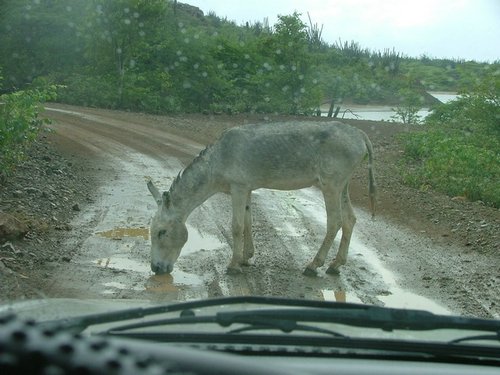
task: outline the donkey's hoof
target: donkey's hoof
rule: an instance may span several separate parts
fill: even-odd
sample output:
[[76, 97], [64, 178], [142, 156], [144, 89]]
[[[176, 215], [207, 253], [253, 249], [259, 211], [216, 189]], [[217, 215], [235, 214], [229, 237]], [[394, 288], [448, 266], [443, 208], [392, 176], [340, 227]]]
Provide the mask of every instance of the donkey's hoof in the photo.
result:
[[333, 275], [340, 275], [340, 271], [339, 268], [337, 268], [330, 266], [330, 268], [329, 266], [325, 272], [328, 274]]
[[317, 271], [314, 269], [312, 269], [308, 267], [306, 267], [303, 273], [306, 276], [313, 277], [317, 276]]
[[227, 268], [227, 274], [231, 275], [235, 275], [242, 274], [243, 272], [241, 267], [228, 266], [230, 267]]

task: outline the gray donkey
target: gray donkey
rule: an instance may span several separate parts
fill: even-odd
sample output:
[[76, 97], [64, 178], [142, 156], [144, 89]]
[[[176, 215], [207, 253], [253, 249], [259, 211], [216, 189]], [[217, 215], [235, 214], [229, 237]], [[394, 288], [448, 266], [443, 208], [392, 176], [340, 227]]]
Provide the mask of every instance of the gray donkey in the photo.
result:
[[151, 237], [151, 270], [157, 274], [170, 273], [188, 237], [188, 233], [185, 223], [191, 212], [215, 193], [224, 192], [232, 196], [232, 222], [233, 250], [232, 259], [227, 269], [228, 273], [239, 273], [253, 255], [254, 249], [252, 237], [251, 191], [261, 188], [292, 190], [315, 186], [323, 192], [327, 216], [327, 232], [319, 251], [305, 269], [304, 274], [315, 275], [317, 267], [322, 266], [339, 229], [342, 228], [342, 236], [338, 252], [326, 272], [337, 273], [340, 266], [346, 263], [349, 244], [356, 219], [350, 201], [348, 187], [351, 176], [356, 166], [368, 155], [369, 187], [370, 206], [374, 214], [375, 183], [372, 165], [372, 145], [367, 135], [358, 129], [339, 122], [315, 122], [309, 121], [246, 125], [226, 130], [216, 142], [205, 149], [175, 178], [168, 192], [161, 194], [150, 180], [147, 185], [158, 205], [158, 210], [152, 220], [150, 231]]

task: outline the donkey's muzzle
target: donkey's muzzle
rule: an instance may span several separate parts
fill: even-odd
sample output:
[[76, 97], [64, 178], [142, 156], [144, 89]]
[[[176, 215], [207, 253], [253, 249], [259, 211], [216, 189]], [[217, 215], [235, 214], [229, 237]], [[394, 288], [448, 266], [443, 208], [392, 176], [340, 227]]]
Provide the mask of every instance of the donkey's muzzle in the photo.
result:
[[173, 268], [173, 264], [153, 263], [151, 263], [151, 269], [154, 273], [158, 275], [165, 274], [169, 274], [172, 272]]

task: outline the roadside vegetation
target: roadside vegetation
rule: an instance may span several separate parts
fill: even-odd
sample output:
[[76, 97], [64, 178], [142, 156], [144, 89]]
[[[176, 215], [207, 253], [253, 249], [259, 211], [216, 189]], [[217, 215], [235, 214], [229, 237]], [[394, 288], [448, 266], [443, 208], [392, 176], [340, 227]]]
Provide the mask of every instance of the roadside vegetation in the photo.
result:
[[344, 103], [382, 103], [396, 106], [408, 99], [409, 93], [418, 96], [418, 106], [430, 105], [432, 100], [425, 90], [454, 91], [494, 72], [500, 65], [470, 61], [433, 59], [428, 57], [410, 58], [392, 49], [374, 51], [361, 47], [358, 43], [339, 40], [332, 44], [326, 43], [321, 36], [322, 29], [309, 18], [307, 22], [302, 21], [305, 15], [293, 14], [280, 16], [275, 26], [264, 21], [238, 25], [213, 13], [205, 15], [198, 9], [176, 1], [160, 0], [143, 1], [133, 0], [46, 1], [5, 0], [0, 10], [0, 66], [3, 70], [5, 91], [23, 89], [36, 78], [60, 85], [58, 100], [73, 104], [159, 113], [183, 113], [188, 112], [227, 113], [250, 112], [300, 114], [314, 114], [321, 105]]
[[[393, 120], [421, 127], [404, 139], [406, 149], [405, 180], [413, 186], [424, 189], [435, 188], [453, 196], [462, 196], [496, 206], [500, 206], [499, 175], [498, 85], [500, 61], [493, 63], [405, 56], [393, 49], [371, 51], [354, 42], [338, 41], [330, 45], [321, 38], [322, 29], [309, 18], [305, 23], [301, 14], [281, 15], [275, 25], [269, 25], [266, 20], [239, 25], [211, 13], [204, 15], [199, 9], [176, 1], [160, 0], [125, 0], [53, 1], [5, 0], [0, 8], [0, 70], [4, 79], [0, 83], [0, 163], [2, 174], [10, 173], [22, 156], [24, 147], [35, 138], [42, 121], [38, 117], [41, 102], [55, 99], [70, 104], [156, 113], [271, 113], [301, 115], [313, 115], [326, 106], [334, 118], [341, 103], [392, 105], [397, 113]], [[423, 125], [417, 115], [420, 108], [434, 105], [436, 100], [426, 93], [430, 91], [460, 91], [463, 97], [456, 102], [436, 107]]]
[[[55, 100], [56, 86], [47, 86], [43, 88], [28, 88], [7, 94], [0, 95], [0, 180], [12, 173], [18, 163], [23, 160], [25, 151], [32, 141], [35, 140], [43, 124], [49, 121], [46, 119], [42, 119], [38, 116], [43, 107], [41, 103], [50, 100]], [[2, 80], [1, 71], [0, 72], [0, 88]]]
[[495, 207], [500, 207], [500, 79], [498, 75], [491, 79], [477, 82], [471, 90], [463, 92], [459, 99], [436, 107], [426, 119], [425, 124], [416, 132], [409, 133], [404, 136], [405, 154], [404, 175], [406, 182], [415, 187], [422, 189], [432, 188], [443, 192], [453, 197], [460, 197], [474, 201], [478, 200]]

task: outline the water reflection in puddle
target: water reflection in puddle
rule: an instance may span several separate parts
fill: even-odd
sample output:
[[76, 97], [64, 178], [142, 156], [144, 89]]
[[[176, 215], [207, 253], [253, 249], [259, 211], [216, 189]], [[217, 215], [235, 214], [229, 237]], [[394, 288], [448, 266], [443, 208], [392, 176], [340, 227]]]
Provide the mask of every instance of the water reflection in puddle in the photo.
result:
[[[115, 257], [101, 258], [92, 262], [99, 267], [115, 270], [114, 271], [120, 273], [134, 272], [144, 274], [146, 280], [143, 287], [133, 286], [125, 282], [109, 282], [103, 283], [104, 287], [123, 290], [146, 290], [152, 292], [175, 292], [181, 287], [195, 287], [203, 285], [203, 279], [197, 275], [184, 272], [177, 267], [171, 274], [159, 275], [151, 275], [149, 263], [144, 263], [131, 259], [124, 258], [113, 256]], [[102, 293], [113, 293], [108, 288]]]
[[398, 286], [395, 275], [384, 266], [376, 254], [355, 238], [353, 238], [351, 244], [357, 251], [363, 258], [363, 260], [373, 268], [375, 273], [380, 276], [387, 287], [386, 293], [380, 294], [376, 298], [386, 305], [390, 307], [427, 310], [437, 314], [451, 314], [451, 311], [439, 304], [425, 297], [419, 295], [415, 293], [404, 290]]
[[345, 291], [341, 290], [336, 291], [324, 289], [325, 290], [321, 290], [323, 298], [326, 301], [340, 302], [359, 303], [364, 303], [353, 293], [349, 293], [348, 295]]
[[126, 271], [133, 271], [143, 273], [150, 273], [150, 267], [148, 263], [144, 263], [131, 259], [116, 256], [112, 256], [114, 257], [101, 258], [94, 261], [95, 264], [100, 267]]
[[146, 282], [145, 287], [146, 290], [152, 292], [174, 292], [178, 291], [178, 287], [174, 284], [174, 280], [173, 275], [169, 274], [163, 275], [154, 275], [149, 278]]
[[[437, 314], [451, 314], [448, 309], [430, 299], [399, 287], [395, 274], [385, 267], [374, 250], [366, 246], [355, 234], [351, 241], [350, 250], [351, 258], [350, 262], [354, 262], [353, 256], [358, 256], [359, 268], [366, 274], [361, 276], [357, 284], [347, 282], [347, 295], [340, 287], [337, 291], [330, 289], [321, 291], [324, 299], [330, 301], [344, 301], [358, 303], [366, 303], [365, 299], [369, 301], [375, 299], [390, 307], [427, 310]], [[326, 215], [322, 209], [323, 203], [320, 193], [314, 189], [303, 189], [293, 194], [293, 209], [301, 213], [311, 221], [318, 223], [318, 227], [324, 227], [326, 223]], [[358, 287], [361, 281], [366, 281], [371, 278], [370, 283], [378, 287], [365, 291]], [[361, 217], [365, 214], [356, 212], [357, 217]], [[285, 225], [283, 228], [290, 232]], [[376, 277], [379, 281], [374, 280]]]
[[141, 237], [145, 240], [149, 240], [149, 228], [142, 227], [134, 228], [122, 228], [118, 227], [120, 228], [115, 228], [107, 231], [97, 232], [97, 235], [105, 238], [116, 239], [121, 239], [124, 237]]
[[144, 289], [137, 286], [132, 287], [127, 285], [126, 283], [111, 281], [113, 282], [106, 282], [102, 284], [106, 289], [105, 289], [100, 293], [105, 294], [114, 294], [119, 290], [126, 290], [141, 291]]
[[[149, 261], [145, 260], [142, 261], [130, 258], [129, 249], [123, 251], [123, 254], [117, 254], [97, 259], [91, 262], [99, 267], [113, 270], [116, 273], [121, 273], [126, 274], [130, 272], [138, 273], [143, 275], [145, 280], [143, 287], [139, 289], [123, 282], [109, 282], [102, 284], [107, 288], [102, 294], [112, 294], [119, 290], [145, 290], [151, 292], [163, 293], [176, 292], [183, 287], [198, 287], [203, 285], [203, 279], [199, 276], [195, 274], [184, 272], [176, 265], [172, 274], [162, 275], [152, 275], [151, 273]], [[188, 225], [188, 241], [184, 247], [181, 256], [196, 253], [197, 251], [217, 249], [224, 245], [217, 237], [208, 234], [200, 231], [193, 227]], [[145, 241], [149, 240], [149, 228], [141, 227], [132, 228], [118, 227], [113, 229], [96, 233], [96, 237], [101, 237], [105, 239], [120, 240], [126, 237], [134, 237]]]
[[[224, 243], [222, 242], [216, 237], [207, 233], [201, 232], [197, 229], [187, 224], [188, 232], [188, 240], [183, 249], [181, 254], [189, 254], [201, 250], [213, 250], [224, 246]], [[143, 227], [132, 228], [122, 227], [118, 227], [105, 231], [97, 232], [96, 235], [107, 239], [120, 240], [126, 237], [140, 237], [145, 240], [149, 240], [149, 228]]]
[[181, 255], [191, 254], [197, 251], [202, 250], [214, 250], [223, 247], [225, 244], [219, 240], [216, 236], [211, 235], [207, 233], [201, 232], [197, 229], [187, 224], [188, 232], [188, 240], [183, 249]]

